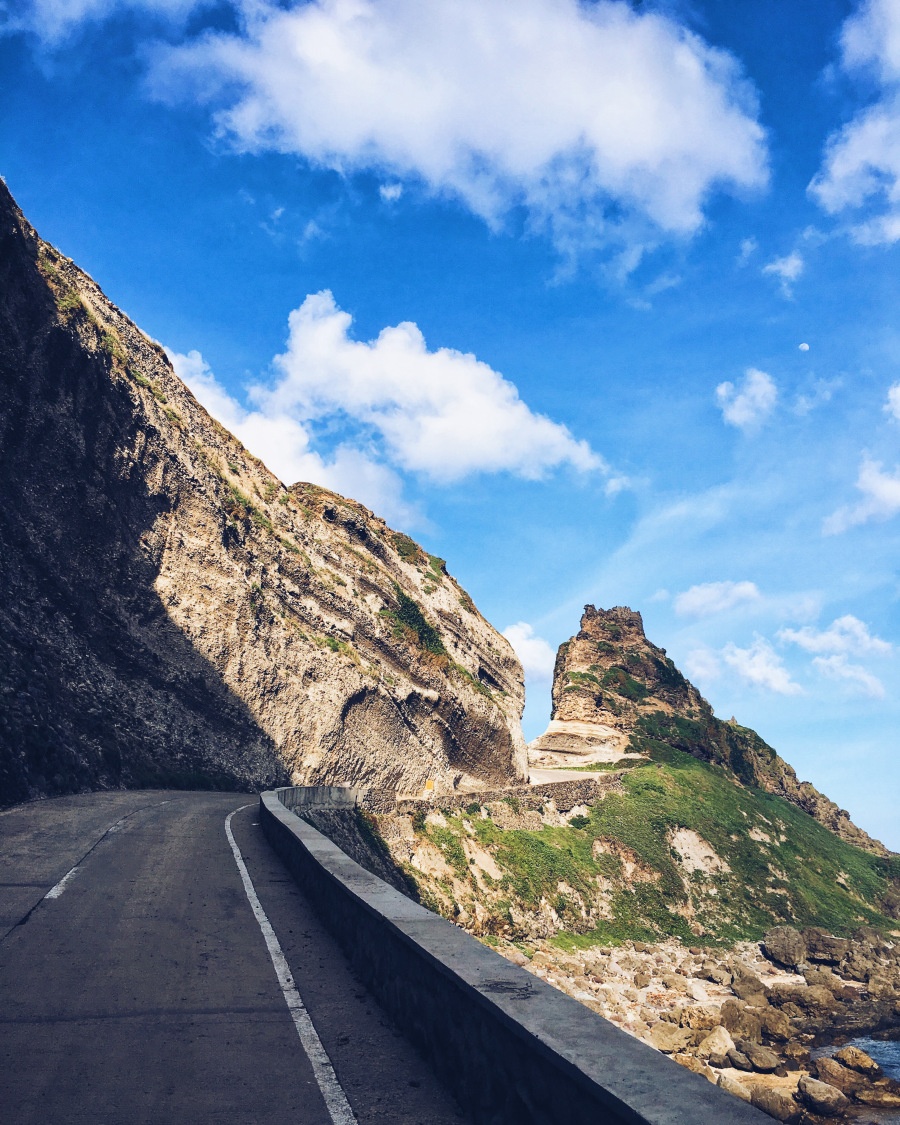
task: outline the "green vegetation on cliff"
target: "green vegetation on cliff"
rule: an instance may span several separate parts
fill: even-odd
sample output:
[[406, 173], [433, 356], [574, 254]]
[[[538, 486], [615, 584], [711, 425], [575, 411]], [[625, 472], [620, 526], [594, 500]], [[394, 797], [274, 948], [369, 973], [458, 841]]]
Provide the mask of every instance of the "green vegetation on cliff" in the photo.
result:
[[[900, 861], [871, 854], [841, 840], [808, 815], [779, 796], [736, 784], [724, 769], [656, 742], [649, 744], [653, 760], [624, 772], [620, 787], [561, 824], [543, 823], [554, 817], [520, 813], [518, 808], [500, 809], [497, 803], [466, 812], [445, 810], [440, 825], [417, 817], [414, 825], [419, 843], [438, 849], [451, 873], [439, 878], [406, 865], [424, 899], [449, 916], [476, 919], [481, 933], [518, 940], [549, 935], [563, 947], [677, 936], [686, 943], [723, 944], [760, 939], [773, 924], [789, 922], [799, 926], [820, 926], [835, 934], [848, 934], [865, 924], [886, 931], [898, 928], [892, 917], [900, 884]], [[496, 868], [493, 877], [480, 870], [478, 853], [467, 858], [466, 847], [488, 853]]]

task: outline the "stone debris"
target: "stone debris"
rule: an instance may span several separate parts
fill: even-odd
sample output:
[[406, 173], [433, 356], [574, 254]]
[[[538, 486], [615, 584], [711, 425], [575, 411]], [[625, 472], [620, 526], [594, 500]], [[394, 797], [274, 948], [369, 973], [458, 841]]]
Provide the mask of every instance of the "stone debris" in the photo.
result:
[[[900, 942], [888, 943], [876, 932], [859, 931], [852, 941], [780, 925], [759, 944], [743, 941], [730, 950], [687, 948], [673, 938], [656, 944], [629, 942], [617, 947], [597, 947], [565, 953], [539, 939], [514, 947], [498, 947], [501, 953], [598, 1012], [622, 1029], [730, 1093], [751, 1103], [778, 1121], [810, 1124], [838, 1119], [868, 1123], [867, 1109], [900, 1109], [900, 1082], [885, 1077], [869, 1055], [852, 1045], [813, 1059], [813, 1046], [900, 1026]], [[876, 976], [890, 986], [882, 993], [872, 994], [867, 983]], [[811, 947], [820, 959], [813, 964], [801, 958]]]

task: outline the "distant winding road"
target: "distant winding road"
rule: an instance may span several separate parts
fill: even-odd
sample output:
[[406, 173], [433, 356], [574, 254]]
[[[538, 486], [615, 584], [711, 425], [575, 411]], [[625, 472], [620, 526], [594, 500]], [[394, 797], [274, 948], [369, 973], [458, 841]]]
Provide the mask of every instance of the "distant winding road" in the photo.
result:
[[0, 1120], [11, 1125], [207, 1125], [308, 1125], [459, 1125], [467, 1119], [351, 973], [341, 953], [260, 833], [255, 798], [233, 794], [142, 791], [93, 794], [36, 803], [0, 812]]

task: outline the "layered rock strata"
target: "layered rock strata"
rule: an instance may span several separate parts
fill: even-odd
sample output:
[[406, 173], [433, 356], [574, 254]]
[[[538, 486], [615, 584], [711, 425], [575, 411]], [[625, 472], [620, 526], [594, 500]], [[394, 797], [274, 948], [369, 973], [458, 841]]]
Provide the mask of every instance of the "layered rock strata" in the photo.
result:
[[93, 280], [36, 234], [0, 184], [0, 659], [0, 802], [91, 788], [149, 784], [258, 787], [281, 782], [366, 784], [414, 794], [432, 780], [437, 790], [503, 784], [524, 778], [525, 750], [519, 722], [524, 698], [521, 667], [508, 642], [486, 622], [440, 560], [356, 502], [304, 483], [287, 488], [204, 410], [177, 377], [164, 352], [107, 299]]
[[664, 650], [646, 639], [641, 614], [623, 606], [605, 610], [587, 605], [577, 634], [558, 649], [553, 681], [551, 722], [546, 732], [529, 745], [530, 764], [543, 768], [623, 761], [631, 755], [642, 755], [651, 741], [726, 767], [742, 783], [784, 797], [848, 842], [879, 855], [888, 854], [884, 846], [853, 824], [848, 814], [807, 782], [799, 781], [793, 768], [751, 729], [716, 718], [709, 704], [676, 667]]

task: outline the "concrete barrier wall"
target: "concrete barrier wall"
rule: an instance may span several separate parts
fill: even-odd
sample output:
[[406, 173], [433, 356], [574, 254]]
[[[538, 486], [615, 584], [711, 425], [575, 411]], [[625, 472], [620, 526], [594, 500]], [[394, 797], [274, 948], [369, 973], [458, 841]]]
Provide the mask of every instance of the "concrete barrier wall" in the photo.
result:
[[[260, 820], [265, 833], [338, 940], [360, 978], [418, 1048], [478, 1125], [771, 1125], [771, 1119], [667, 1059], [574, 1000], [496, 954], [446, 920], [420, 906], [359, 866], [319, 832], [288, 809], [275, 791], [260, 797]], [[282, 791], [298, 807], [314, 798]], [[346, 790], [338, 800], [351, 804]]]

